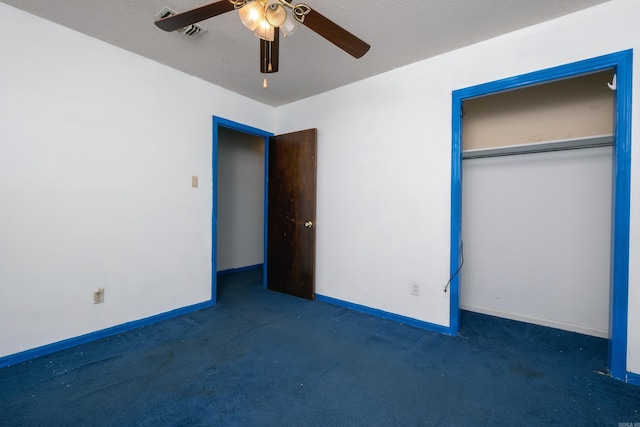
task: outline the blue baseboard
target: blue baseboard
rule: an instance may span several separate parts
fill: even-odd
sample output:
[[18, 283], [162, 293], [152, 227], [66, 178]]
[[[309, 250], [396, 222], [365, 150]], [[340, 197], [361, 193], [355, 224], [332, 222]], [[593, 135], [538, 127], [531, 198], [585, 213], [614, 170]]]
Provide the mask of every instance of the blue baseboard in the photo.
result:
[[626, 381], [629, 385], [630, 384], [637, 386], [640, 386], [640, 374], [639, 374], [628, 372], [626, 376]]
[[444, 326], [431, 323], [400, 315], [369, 307], [317, 294], [315, 296], [317, 301], [323, 302], [360, 312], [415, 327], [447, 335], [455, 335], [450, 328]]
[[218, 277], [236, 273], [252, 270], [257, 269], [261, 269], [263, 268], [263, 264], [258, 264], [249, 266], [244, 267], [227, 269], [226, 270], [218, 271], [217, 274]]
[[115, 326], [57, 342], [6, 356], [0, 358], [0, 368], [6, 367], [27, 361], [42, 356], [108, 337], [113, 336], [128, 331], [153, 324], [161, 321], [214, 306], [216, 304], [210, 300], [204, 302], [176, 309], [156, 315]]

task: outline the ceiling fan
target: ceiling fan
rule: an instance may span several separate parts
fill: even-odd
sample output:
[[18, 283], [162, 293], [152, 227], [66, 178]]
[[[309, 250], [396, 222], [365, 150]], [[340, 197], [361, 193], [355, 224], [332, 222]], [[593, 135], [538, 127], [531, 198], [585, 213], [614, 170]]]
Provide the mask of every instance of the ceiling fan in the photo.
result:
[[[291, 0], [220, 0], [216, 2], [162, 18], [155, 21], [155, 25], [163, 30], [171, 32], [233, 10], [238, 10], [240, 18], [244, 25], [252, 31], [260, 38], [260, 73], [272, 73], [278, 71], [279, 53], [279, 37], [281, 32], [284, 38], [296, 31], [300, 24], [307, 27], [349, 54], [356, 58], [362, 57], [371, 46], [310, 7], [302, 3], [293, 5]], [[267, 87], [265, 78], [264, 87]]]

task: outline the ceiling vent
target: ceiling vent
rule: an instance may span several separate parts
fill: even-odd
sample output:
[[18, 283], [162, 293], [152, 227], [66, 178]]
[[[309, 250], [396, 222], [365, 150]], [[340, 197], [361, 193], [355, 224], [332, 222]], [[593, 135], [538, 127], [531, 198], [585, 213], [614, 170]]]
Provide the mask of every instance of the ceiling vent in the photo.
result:
[[[190, 38], [197, 38], [203, 34], [207, 31], [207, 29], [197, 24], [192, 24], [185, 27], [178, 29], [177, 31]], [[174, 15], [177, 13], [168, 7], [165, 7], [156, 15], [155, 20], [159, 19]]]

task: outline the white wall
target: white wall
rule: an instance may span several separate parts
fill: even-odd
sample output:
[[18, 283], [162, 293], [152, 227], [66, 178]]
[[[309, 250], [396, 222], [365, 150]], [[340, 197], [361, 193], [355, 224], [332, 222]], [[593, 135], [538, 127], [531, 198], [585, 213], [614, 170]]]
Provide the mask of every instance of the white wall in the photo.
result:
[[[427, 60], [332, 91], [278, 108], [278, 133], [313, 127], [318, 127], [317, 293], [442, 325], [449, 325], [449, 296], [443, 289], [449, 277], [451, 160], [451, 94], [453, 90], [640, 46], [640, 28], [637, 24], [640, 2], [633, 0], [614, 0], [605, 4]], [[640, 373], [640, 268], [638, 251], [640, 216], [638, 190], [640, 178], [634, 167], [632, 176], [631, 234], [628, 357], [628, 370]], [[421, 296], [412, 296], [410, 290], [411, 281], [422, 283]], [[639, 82], [640, 65], [635, 54], [634, 81]], [[634, 88], [634, 105], [640, 105], [638, 84]], [[640, 124], [640, 115], [634, 114], [634, 136]], [[639, 150], [634, 149], [632, 163], [639, 164]]]
[[219, 271], [256, 265], [264, 263], [264, 176], [265, 146], [263, 138], [220, 127], [218, 137], [218, 195], [217, 230], [217, 270]]
[[[275, 128], [273, 109], [143, 58], [0, 3], [0, 88], [0, 350], [0, 357], [207, 300], [211, 297], [211, 126], [213, 114], [267, 130]], [[92, 291], [104, 286], [105, 303], [93, 305]], [[191, 188], [191, 175], [199, 176], [200, 188]]]
[[464, 263], [460, 283], [460, 306], [464, 309], [608, 338], [609, 323], [612, 162], [612, 147], [599, 147], [579, 150], [463, 160], [463, 219]]

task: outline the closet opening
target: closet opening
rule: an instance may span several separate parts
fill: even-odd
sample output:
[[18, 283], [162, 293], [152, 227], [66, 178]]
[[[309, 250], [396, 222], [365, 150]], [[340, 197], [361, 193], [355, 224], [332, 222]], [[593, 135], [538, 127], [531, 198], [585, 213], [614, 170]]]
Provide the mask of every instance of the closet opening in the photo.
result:
[[613, 145], [614, 93], [609, 87], [615, 74], [611, 69], [595, 73], [471, 99], [463, 103], [462, 134], [462, 240], [464, 245], [465, 265], [460, 274], [460, 309], [605, 338], [609, 338], [609, 318], [611, 217]]
[[[453, 91], [452, 96], [452, 165], [450, 273], [450, 334], [457, 334], [460, 326], [460, 312], [462, 297], [465, 276], [464, 267], [459, 267], [466, 256], [467, 242], [462, 242], [466, 222], [471, 220], [463, 215], [463, 140], [466, 109], [470, 108], [472, 101], [479, 98], [600, 73], [610, 72], [616, 77], [608, 82], [613, 93], [613, 126], [611, 142], [611, 201], [609, 205], [610, 223], [609, 265], [608, 320], [608, 372], [613, 377], [624, 381], [633, 380], [626, 368], [628, 295], [630, 200], [632, 68], [633, 51], [627, 50], [556, 67]], [[604, 135], [593, 135], [596, 147], [580, 149], [584, 142], [576, 142], [575, 136], [559, 134], [550, 140], [530, 138], [536, 134], [530, 134], [527, 142], [539, 145], [539, 152], [514, 155], [510, 157], [530, 158], [525, 162], [535, 165], [538, 156], [550, 156], [559, 146], [543, 147], [553, 142], [566, 145], [560, 153], [567, 158], [557, 160], [568, 161], [597, 149], [607, 151], [607, 143], [603, 141]], [[480, 160], [490, 159], [494, 161], [508, 158], [508, 145], [492, 148], [499, 150], [484, 156], [474, 156]], [[505, 200], [518, 193], [500, 195], [496, 201]], [[504, 263], [502, 273], [515, 266]], [[565, 241], [555, 242], [552, 246], [564, 245]], [[464, 162], [476, 161], [469, 157]], [[513, 168], [514, 164], [510, 163], [505, 166]], [[568, 167], [558, 169], [567, 172]], [[527, 247], [523, 243], [518, 248]], [[536, 208], [533, 212], [542, 212]]]

